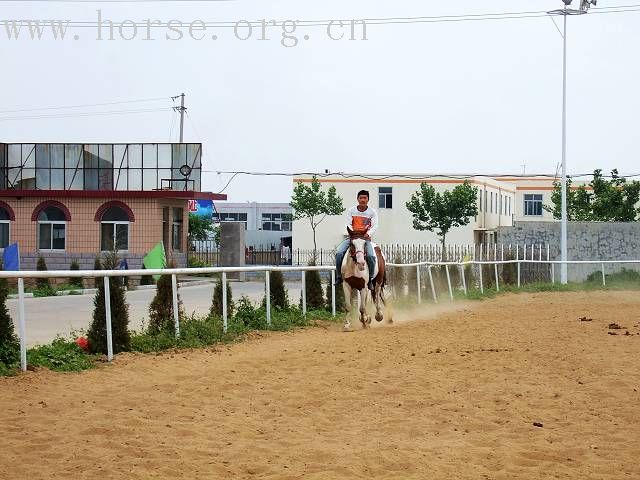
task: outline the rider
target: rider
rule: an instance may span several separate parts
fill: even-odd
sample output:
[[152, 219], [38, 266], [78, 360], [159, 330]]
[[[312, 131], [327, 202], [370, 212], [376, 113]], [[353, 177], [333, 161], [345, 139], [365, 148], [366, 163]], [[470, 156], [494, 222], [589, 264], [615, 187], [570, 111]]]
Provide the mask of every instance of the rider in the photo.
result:
[[[363, 233], [365, 239], [366, 259], [370, 277], [368, 284], [370, 291], [374, 289], [373, 282], [373, 278], [375, 262], [375, 253], [371, 241], [371, 237], [378, 227], [378, 216], [376, 210], [368, 206], [369, 200], [369, 192], [365, 190], [360, 190], [357, 196], [358, 204], [347, 211], [347, 228], [350, 232]], [[350, 245], [350, 239], [346, 238], [337, 248], [336, 253], [336, 286], [342, 282], [341, 273], [341, 269], [344, 256]]]

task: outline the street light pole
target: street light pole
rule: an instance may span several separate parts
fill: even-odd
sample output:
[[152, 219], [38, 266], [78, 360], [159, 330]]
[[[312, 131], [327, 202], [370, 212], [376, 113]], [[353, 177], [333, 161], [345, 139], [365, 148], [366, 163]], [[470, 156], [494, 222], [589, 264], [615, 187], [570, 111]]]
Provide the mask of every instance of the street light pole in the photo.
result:
[[565, 5], [563, 43], [563, 99], [562, 122], [562, 173], [561, 196], [561, 208], [562, 212], [561, 225], [561, 262], [561, 284], [568, 284], [568, 270], [566, 262], [568, 259], [568, 250], [567, 246], [568, 236], [567, 188], [566, 163], [566, 118], [567, 88], [567, 15]]
[[568, 269], [567, 265], [568, 257], [568, 226], [567, 183], [567, 170], [566, 166], [567, 154], [567, 127], [566, 123], [567, 111], [567, 17], [570, 15], [577, 15], [586, 14], [591, 5], [596, 5], [598, 0], [580, 0], [580, 9], [572, 9], [568, 8], [571, 4], [573, 0], [562, 0], [565, 4], [564, 8], [547, 12], [551, 15], [562, 15], [564, 18], [564, 28], [562, 33], [563, 39], [563, 96], [562, 119], [562, 173], [561, 196], [561, 234], [560, 245], [561, 261], [560, 278], [561, 284], [568, 284]]

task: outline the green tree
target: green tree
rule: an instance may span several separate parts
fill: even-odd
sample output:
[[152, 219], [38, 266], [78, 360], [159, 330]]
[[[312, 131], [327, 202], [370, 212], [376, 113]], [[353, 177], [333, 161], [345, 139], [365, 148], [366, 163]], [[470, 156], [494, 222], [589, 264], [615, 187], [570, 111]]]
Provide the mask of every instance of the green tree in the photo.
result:
[[[69, 279], [69, 283], [72, 287], [82, 289], [83, 285], [82, 278], [78, 277], [70, 277]], [[79, 271], [80, 267], [77, 259], [75, 259], [71, 262], [70, 266], [70, 270], [73, 271]]]
[[[157, 333], [161, 331], [174, 331], [175, 325], [173, 314], [173, 300], [172, 279], [172, 275], [162, 275], [157, 282], [157, 286], [156, 293], [149, 307], [149, 329], [150, 333]], [[178, 293], [178, 312], [179, 316], [184, 316], [181, 299]], [[166, 268], [175, 268], [175, 264], [172, 260]]]
[[[109, 277], [110, 300], [112, 333], [113, 353], [130, 350], [130, 333], [128, 328], [129, 318], [128, 306], [126, 302], [124, 289], [119, 278]], [[107, 353], [104, 280], [100, 277], [94, 301], [93, 319], [88, 332], [89, 348], [92, 353]], [[106, 270], [112, 270], [117, 268], [118, 260], [116, 253], [106, 253], [102, 264]]]
[[[222, 318], [223, 314], [223, 302], [222, 281], [221, 276], [216, 283], [213, 291], [212, 304], [210, 310], [210, 317], [215, 317]], [[234, 305], [231, 286], [229, 281], [226, 282], [227, 298], [227, 310], [228, 318], [233, 317]]]
[[[8, 280], [3, 278], [0, 281], [0, 362], [7, 366], [10, 366], [19, 360], [19, 340], [15, 334], [14, 325], [7, 309], [6, 304], [8, 293]], [[0, 262], [0, 270], [3, 268]]]
[[413, 214], [413, 228], [420, 231], [436, 231], [442, 244], [443, 256], [446, 250], [446, 237], [451, 228], [468, 225], [471, 218], [478, 214], [477, 199], [477, 189], [466, 180], [463, 184], [457, 186], [452, 190], [447, 190], [441, 193], [435, 191], [434, 187], [424, 182], [420, 185], [420, 190], [413, 194], [410, 201], [406, 203], [406, 207]]
[[295, 220], [307, 218], [313, 233], [313, 263], [315, 264], [317, 248], [316, 239], [316, 230], [319, 225], [328, 216], [341, 214], [345, 209], [343, 206], [341, 197], [338, 196], [334, 186], [330, 187], [327, 192], [323, 191], [320, 183], [314, 175], [310, 186], [300, 182], [295, 186], [290, 204], [294, 211], [293, 217]]
[[[95, 271], [102, 270], [102, 265], [101, 260], [99, 256], [97, 256], [94, 261], [93, 271], [94, 270]], [[94, 288], [99, 288], [102, 283], [103, 285], [103, 281], [101, 277], [94, 277]]]
[[[42, 290], [51, 290], [51, 286], [48, 278], [36, 278], [36, 285], [37, 289]], [[41, 254], [38, 258], [37, 262], [36, 271], [48, 271], [47, 265], [44, 257]]]
[[[569, 221], [633, 222], [639, 218], [640, 210], [637, 205], [640, 200], [640, 181], [628, 181], [619, 175], [617, 169], [612, 170], [610, 179], [606, 179], [602, 174], [602, 170], [598, 169], [594, 171], [592, 182], [587, 185], [581, 185], [576, 188], [572, 187], [572, 179], [567, 179], [567, 216]], [[551, 212], [555, 219], [561, 219], [562, 215], [561, 206], [561, 183], [556, 181], [551, 198], [552, 202], [551, 206], [544, 205], [545, 210]]]
[[322, 286], [320, 274], [317, 270], [306, 272], [305, 284], [306, 300], [308, 310], [319, 310], [324, 308], [325, 306], [324, 292]]
[[204, 241], [209, 239], [215, 228], [212, 220], [213, 219], [191, 213], [189, 215], [189, 225], [188, 236], [190, 241]]
[[270, 273], [270, 290], [271, 306], [284, 310], [289, 308], [289, 302], [288, 293], [285, 287], [283, 275], [281, 271], [274, 271]]
[[[341, 285], [336, 287], [335, 291], [336, 305], [336, 313], [342, 313], [346, 312], [346, 306], [345, 301], [344, 290]], [[331, 282], [327, 282], [326, 291], [327, 310], [331, 312], [332, 306], [332, 286]]]

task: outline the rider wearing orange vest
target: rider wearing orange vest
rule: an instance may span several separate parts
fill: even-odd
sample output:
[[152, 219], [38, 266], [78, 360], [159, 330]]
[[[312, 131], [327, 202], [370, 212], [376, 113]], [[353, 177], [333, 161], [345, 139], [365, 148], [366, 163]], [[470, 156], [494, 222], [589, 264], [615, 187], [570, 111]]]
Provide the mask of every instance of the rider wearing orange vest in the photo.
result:
[[[360, 190], [357, 195], [358, 205], [347, 210], [347, 229], [351, 232], [363, 233], [365, 237], [366, 260], [370, 276], [368, 286], [369, 290], [373, 290], [373, 277], [375, 265], [375, 253], [371, 241], [372, 234], [377, 230], [378, 224], [378, 216], [376, 210], [369, 206], [369, 192], [365, 190]], [[341, 273], [342, 262], [350, 244], [350, 239], [346, 238], [336, 249], [336, 286], [342, 282]]]

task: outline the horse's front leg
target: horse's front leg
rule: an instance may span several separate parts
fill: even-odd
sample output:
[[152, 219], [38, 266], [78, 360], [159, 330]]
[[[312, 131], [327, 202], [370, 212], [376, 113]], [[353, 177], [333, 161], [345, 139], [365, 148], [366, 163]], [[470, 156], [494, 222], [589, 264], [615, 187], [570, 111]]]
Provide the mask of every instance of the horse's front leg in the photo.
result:
[[381, 322], [383, 319], [383, 315], [381, 302], [382, 294], [382, 287], [380, 283], [376, 283], [375, 286], [374, 297], [374, 301], [376, 309], [376, 313], [375, 318], [377, 322]]
[[352, 303], [352, 290], [350, 286], [345, 282], [343, 282], [343, 290], [344, 294], [345, 302], [346, 313], [343, 328], [345, 330], [349, 330], [351, 327], [350, 318], [352, 306], [351, 301]]
[[366, 308], [367, 303], [368, 299], [368, 290], [365, 285], [365, 289], [360, 290], [360, 320], [365, 330], [371, 322], [371, 317], [367, 315]]

